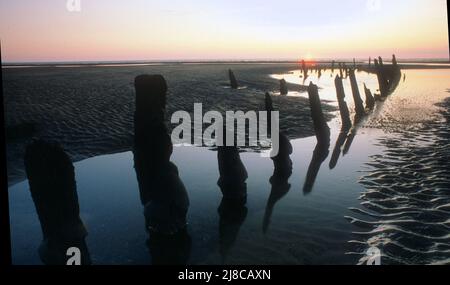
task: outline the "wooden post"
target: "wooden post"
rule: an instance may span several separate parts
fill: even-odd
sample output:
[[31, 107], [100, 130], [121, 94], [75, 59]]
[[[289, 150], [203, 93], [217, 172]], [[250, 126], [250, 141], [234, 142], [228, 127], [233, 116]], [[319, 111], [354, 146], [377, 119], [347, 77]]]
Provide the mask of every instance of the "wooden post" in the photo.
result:
[[321, 103], [318, 91], [318, 87], [311, 82], [308, 88], [308, 92], [311, 112], [311, 116], [312, 118], [317, 140], [320, 145], [329, 145], [330, 141], [330, 130], [327, 124], [321, 108]]
[[[185, 231], [187, 223], [186, 219], [189, 206], [189, 198], [184, 185], [179, 175], [177, 166], [170, 161], [173, 149], [172, 142], [165, 123], [164, 114], [166, 106], [166, 99], [167, 85], [165, 79], [160, 75], [139, 75], [135, 80], [136, 97], [135, 128], [135, 141], [133, 149], [134, 166], [138, 182], [141, 201], [144, 207], [145, 225], [150, 234], [149, 245], [152, 249], [154, 235], [170, 235], [181, 234]], [[186, 262], [179, 256], [174, 260], [168, 260], [153, 252], [152, 257], [154, 263], [166, 262], [181, 263]], [[171, 257], [170, 248], [160, 249]]]
[[354, 70], [353, 69], [349, 71], [350, 77], [350, 79], [352, 92], [355, 106], [355, 109], [357, 116], [362, 116], [365, 114], [365, 110], [363, 104], [363, 102], [361, 98]]
[[288, 89], [287, 84], [285, 79], [281, 79], [280, 82], [280, 95], [287, 95], [288, 93]]
[[43, 240], [39, 253], [42, 262], [47, 265], [66, 265], [67, 259], [66, 251], [70, 247], [78, 247], [81, 252], [81, 265], [89, 265], [91, 262], [86, 242], [87, 231], [79, 215], [79, 205], [75, 177], [74, 167], [69, 157], [62, 148], [56, 144], [39, 140], [33, 142], [27, 146], [25, 156], [25, 167], [31, 194], [39, 219], [43, 235]]
[[237, 89], [238, 87], [238, 83], [232, 70], [230, 69], [229, 68], [229, 73], [230, 85], [232, 89]]
[[374, 108], [375, 104], [375, 100], [371, 93], [370, 89], [367, 88], [366, 84], [364, 84], [364, 87], [366, 99], [366, 108], [370, 110], [372, 110]]
[[378, 80], [379, 85], [380, 95], [382, 97], [386, 97], [387, 95], [387, 87], [384, 74], [383, 67], [378, 61], [377, 59], [374, 59], [374, 63]]
[[341, 119], [343, 128], [350, 128], [352, 124], [351, 121], [349, 112], [348, 107], [345, 101], [345, 93], [342, 81], [342, 79], [337, 75], [335, 79], [335, 85], [337, 96], [338, 103], [340, 111]]

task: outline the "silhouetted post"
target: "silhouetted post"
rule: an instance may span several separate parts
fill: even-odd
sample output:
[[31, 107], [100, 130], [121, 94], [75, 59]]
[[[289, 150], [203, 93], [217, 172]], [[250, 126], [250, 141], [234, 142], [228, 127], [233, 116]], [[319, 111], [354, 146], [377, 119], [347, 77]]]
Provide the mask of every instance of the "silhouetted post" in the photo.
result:
[[241, 160], [238, 148], [234, 146], [224, 146], [222, 147], [218, 147], [218, 157], [219, 169], [220, 177], [218, 183], [222, 191], [224, 198], [230, 200], [245, 204], [247, 195], [246, 186], [245, 182], [248, 177], [247, 171], [244, 165]]
[[355, 72], [352, 68], [349, 73], [350, 75], [350, 79], [352, 92], [355, 106], [355, 111], [357, 115], [358, 116], [362, 116], [365, 114], [365, 110], [363, 104], [363, 102], [361, 98], [357, 82], [356, 79]]
[[392, 63], [394, 68], [398, 68], [398, 64], [395, 54], [393, 54], [392, 57]]
[[375, 100], [371, 93], [370, 89], [367, 88], [366, 84], [364, 84], [364, 87], [366, 99], [366, 108], [370, 110], [372, 110], [374, 108], [375, 104]]
[[288, 93], [288, 89], [287, 84], [285, 80], [286, 79], [281, 79], [280, 82], [280, 94], [283, 95], [287, 95]]
[[313, 122], [315, 132], [318, 143], [322, 145], [329, 144], [330, 134], [330, 130], [327, 124], [324, 116], [322, 111], [320, 98], [318, 92], [318, 87], [312, 83], [309, 84], [308, 91], [309, 98], [311, 113], [311, 115]]
[[394, 53], [392, 56], [392, 66], [393, 72], [392, 77], [390, 81], [391, 83], [392, 81], [392, 87], [396, 84], [394, 83], [398, 83], [398, 81], [400, 81], [402, 75], [401, 72], [400, 68], [398, 65], [397, 59]]
[[[229, 251], [235, 242], [241, 226], [247, 215], [247, 209], [246, 205], [247, 197], [247, 186], [246, 181], [248, 177], [247, 171], [241, 160], [238, 147], [234, 146], [218, 146], [218, 163], [220, 176], [217, 184], [221, 189], [223, 196], [221, 203], [218, 209], [219, 217], [219, 237], [220, 253], [224, 262]], [[231, 135], [226, 132], [226, 128], [224, 125], [224, 136], [223, 141], [226, 142], [226, 135]]]
[[265, 94], [265, 110], [266, 110], [268, 115], [267, 118], [267, 125], [268, 135], [271, 135], [271, 112], [275, 110], [274, 109], [272, 99], [269, 93], [267, 91]]
[[343, 74], [343, 70], [342, 63], [339, 63], [340, 78], [344, 78]]
[[139, 186], [141, 201], [144, 207], [145, 225], [149, 236], [148, 245], [152, 258], [152, 264], [186, 264], [190, 253], [190, 238], [187, 231], [187, 213], [189, 206], [189, 198], [184, 185], [179, 176], [178, 169], [170, 160], [173, 148], [164, 120], [167, 86], [165, 79], [160, 75], [139, 75], [135, 80], [136, 100], [135, 123], [135, 141], [133, 150], [134, 158], [134, 165]]
[[381, 56], [379, 56], [378, 59], [379, 64], [382, 69], [384, 67], [383, 60]]
[[332, 60], [332, 64], [331, 69], [332, 73], [334, 73], [335, 65], [335, 60]]
[[368, 63], [369, 70], [371, 68], [371, 64], [372, 60], [370, 56], [369, 58], [369, 65]]
[[134, 139], [135, 147], [142, 149], [153, 149], [157, 150], [152, 153], [152, 161], [157, 165], [166, 164], [169, 162], [173, 149], [170, 137], [167, 133], [166, 127], [164, 123], [165, 117], [166, 98], [167, 86], [165, 79], [160, 75], [140, 75], [135, 78], [136, 102], [134, 121], [135, 134]]
[[229, 73], [230, 85], [232, 89], [237, 89], [238, 87], [238, 83], [232, 70], [230, 69], [229, 68]]
[[338, 103], [340, 111], [341, 119], [343, 128], [350, 128], [352, 124], [351, 122], [350, 115], [347, 104], [346, 105], [345, 98], [345, 93], [342, 81], [342, 79], [337, 75], [335, 79], [335, 84], [337, 96]]
[[379, 63], [380, 62], [376, 59], [374, 59], [374, 63], [378, 80], [380, 93], [381, 97], [386, 97], [387, 95], [387, 86], [384, 72], [383, 67], [383, 65]]
[[353, 68], [356, 69], [356, 60], [357, 59], [353, 58]]
[[87, 235], [87, 231], [79, 215], [79, 208], [74, 169], [73, 165], [69, 157], [59, 145], [39, 140], [33, 142], [26, 148], [25, 159], [25, 167], [28, 179], [30, 190], [40, 222], [43, 235], [43, 240], [39, 249], [39, 254], [43, 263], [49, 265], [66, 265], [70, 258], [67, 254], [68, 249], [75, 247], [79, 249], [81, 253], [80, 259], [82, 265], [89, 265], [91, 262], [85, 239]]

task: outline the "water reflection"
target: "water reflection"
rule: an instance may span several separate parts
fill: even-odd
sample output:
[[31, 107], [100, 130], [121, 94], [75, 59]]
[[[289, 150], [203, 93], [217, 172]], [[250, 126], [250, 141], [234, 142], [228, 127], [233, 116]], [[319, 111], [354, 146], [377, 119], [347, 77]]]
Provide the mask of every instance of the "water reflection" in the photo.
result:
[[291, 186], [288, 182], [292, 174], [292, 160], [290, 159], [293, 149], [291, 144], [288, 138], [284, 134], [280, 133], [279, 135], [280, 143], [279, 152], [276, 157], [272, 158], [274, 166], [274, 171], [272, 176], [270, 179], [271, 188], [271, 192], [266, 206], [263, 223], [263, 232], [266, 233], [268, 229], [275, 204], [285, 196], [290, 190]]
[[343, 127], [340, 132], [336, 141], [335, 146], [333, 150], [332, 156], [330, 160], [329, 167], [330, 169], [334, 169], [336, 166], [338, 162], [340, 155], [341, 155], [342, 147], [344, 144], [347, 138], [348, 132], [351, 129], [347, 127]]

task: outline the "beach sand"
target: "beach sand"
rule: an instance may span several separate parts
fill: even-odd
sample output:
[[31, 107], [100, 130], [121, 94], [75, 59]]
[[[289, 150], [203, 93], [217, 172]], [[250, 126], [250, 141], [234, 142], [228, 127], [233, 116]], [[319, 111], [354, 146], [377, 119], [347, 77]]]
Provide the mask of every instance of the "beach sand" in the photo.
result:
[[[142, 74], [162, 74], [167, 80], [169, 89], [167, 115], [169, 119], [172, 113], [179, 110], [193, 112], [194, 103], [203, 103], [203, 112], [214, 110], [222, 112], [227, 111], [255, 111], [264, 110], [264, 92], [279, 93], [279, 82], [269, 75], [284, 73], [297, 68], [296, 64], [179, 64], [140, 66], [104, 66], [8, 68], [4, 70], [4, 99], [7, 129], [7, 161], [9, 186], [24, 179], [23, 156], [26, 144], [36, 137], [60, 143], [75, 162], [90, 157], [130, 150], [133, 136], [133, 119], [135, 99], [133, 82], [136, 76]], [[273, 96], [274, 106], [280, 110], [280, 128], [292, 139], [314, 135], [308, 102], [306, 98]], [[240, 85], [238, 90], [229, 89], [228, 68], [233, 70]], [[304, 85], [287, 84], [290, 91], [303, 92], [307, 89]], [[324, 105], [325, 110], [332, 111], [333, 107]]]

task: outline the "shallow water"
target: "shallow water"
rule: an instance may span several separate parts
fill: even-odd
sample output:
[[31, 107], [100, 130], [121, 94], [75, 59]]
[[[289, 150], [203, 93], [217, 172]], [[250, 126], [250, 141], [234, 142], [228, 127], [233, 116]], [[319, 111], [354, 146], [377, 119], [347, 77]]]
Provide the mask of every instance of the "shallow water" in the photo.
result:
[[[355, 264], [364, 261], [365, 250], [370, 246], [379, 246], [383, 254], [382, 263], [407, 263], [411, 249], [425, 252], [415, 256], [410, 263], [446, 263], [450, 257], [448, 231], [450, 213], [448, 209], [448, 168], [435, 166], [439, 155], [448, 144], [448, 127], [433, 105], [448, 96], [447, 90], [450, 85], [450, 71], [444, 70], [406, 71], [406, 81], [401, 83], [397, 90], [366, 123], [371, 127], [360, 128], [345, 156], [340, 155], [336, 166], [331, 170], [329, 166], [340, 126], [338, 118], [329, 123], [332, 130], [330, 152], [324, 162], [311, 164], [321, 166], [311, 192], [307, 193], [303, 190], [316, 142], [315, 137], [293, 140], [293, 173], [289, 181], [290, 191], [275, 204], [267, 232], [263, 234], [263, 223], [271, 190], [269, 180], [273, 171], [273, 162], [257, 153], [242, 153], [241, 157], [249, 174], [247, 182], [248, 200], [246, 205], [248, 212], [243, 224], [228, 225], [229, 232], [219, 232], [220, 215], [217, 210], [223, 196], [216, 184], [219, 177], [216, 152], [204, 148], [176, 147], [172, 159], [177, 166], [190, 198], [188, 218], [188, 230], [192, 240], [190, 264]], [[81, 214], [89, 232], [87, 242], [94, 264], [151, 264], [151, 256], [145, 245], [147, 237], [144, 227], [143, 208], [139, 199], [139, 191], [131, 152], [96, 157], [76, 163], [75, 168]], [[37, 248], [41, 240], [39, 222], [28, 189], [28, 185], [26, 180], [9, 188], [10, 200], [14, 264], [40, 264]], [[422, 142], [415, 132], [394, 132], [386, 126], [403, 123], [410, 126], [410, 120], [401, 120], [403, 112], [410, 102], [414, 105], [415, 99], [437, 117], [427, 117], [439, 127], [424, 134], [427, 139]], [[333, 79], [330, 75], [318, 82], [322, 99], [335, 100]], [[415, 171], [426, 176], [428, 183], [423, 183], [423, 177], [408, 177], [411, 160], [423, 162], [424, 168], [430, 168], [432, 172]], [[434, 156], [417, 149], [435, 144]], [[234, 239], [231, 246], [221, 250], [221, 239]], [[405, 104], [399, 111], [393, 106], [397, 99]], [[409, 217], [410, 222], [402, 218], [402, 213], [418, 213]], [[407, 143], [408, 136], [417, 141], [419, 146]], [[433, 220], [430, 211], [439, 213], [438, 219]], [[357, 73], [360, 86], [365, 75]], [[353, 96], [347, 88], [347, 103]], [[411, 239], [411, 232], [421, 237]], [[424, 122], [419, 120], [417, 127], [422, 127]], [[367, 75], [367, 81], [373, 80], [372, 75]], [[403, 244], [401, 249], [392, 241]], [[398, 176], [404, 180], [396, 182]], [[421, 231], [415, 232], [416, 225]], [[381, 203], [384, 208], [376, 207]], [[435, 81], [429, 78], [440, 78]]]
[[[306, 79], [303, 76], [301, 70], [295, 70], [287, 74], [277, 74], [271, 76], [274, 78], [280, 80], [284, 78], [288, 83], [303, 85], [308, 85], [311, 83], [316, 84], [320, 89], [319, 91], [321, 99], [327, 101], [336, 102], [335, 79], [339, 72], [336, 68], [333, 73], [331, 70], [322, 71], [321, 77], [316, 71], [312, 72], [310, 70]], [[372, 94], [376, 93], [378, 86], [378, 81], [376, 75], [365, 72], [356, 71], [355, 75], [357, 79], [358, 85], [362, 98], [364, 98], [364, 83], [372, 92]], [[349, 79], [345, 77], [345, 73], [344, 75], [343, 85], [346, 95], [346, 100], [349, 105], [353, 105], [353, 97]], [[290, 91], [288, 96], [296, 96], [308, 98], [308, 94], [305, 92]]]

